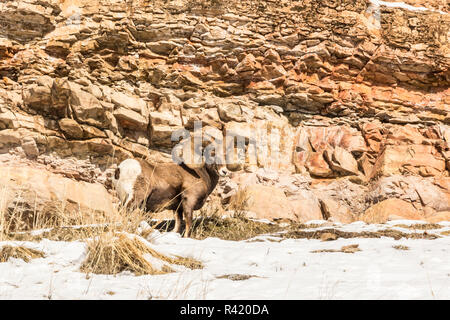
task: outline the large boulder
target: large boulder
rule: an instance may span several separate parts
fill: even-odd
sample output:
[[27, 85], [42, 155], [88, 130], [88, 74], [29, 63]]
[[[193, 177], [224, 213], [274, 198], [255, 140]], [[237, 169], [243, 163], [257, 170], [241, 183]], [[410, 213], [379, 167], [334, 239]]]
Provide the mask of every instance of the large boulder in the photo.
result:
[[290, 203], [282, 190], [274, 187], [261, 185], [250, 185], [243, 189], [242, 189], [232, 196], [231, 203], [235, 203], [238, 207], [234, 208], [247, 212], [247, 217], [258, 219], [267, 219], [271, 220], [278, 219], [286, 219], [297, 220], [297, 217], [295, 216]]
[[450, 221], [450, 211], [442, 211], [440, 212], [434, 212], [425, 216], [426, 221], [432, 223], [436, 223], [444, 221]]
[[71, 90], [68, 102], [74, 113], [74, 115], [80, 122], [84, 123], [101, 128], [107, 128], [109, 123], [106, 116], [105, 112], [105, 108], [95, 96], [88, 92], [83, 90], [82, 87], [72, 83], [71, 82], [70, 87]]
[[422, 220], [424, 219], [418, 212], [411, 203], [405, 201], [400, 199], [391, 198], [380, 202], [368, 208], [360, 218], [363, 221], [369, 223], [384, 223], [390, 220], [397, 220], [401, 219], [410, 220]]
[[328, 164], [325, 160], [323, 154], [318, 152], [313, 152], [315, 153], [311, 153], [306, 163], [306, 165], [311, 175], [317, 177], [328, 177], [332, 175], [332, 173], [333, 173]]
[[147, 103], [143, 100], [137, 97], [132, 96], [125, 94], [124, 93], [115, 91], [111, 96], [111, 102], [115, 104], [117, 107], [121, 108], [130, 109], [141, 114], [143, 114], [147, 113]]
[[313, 220], [323, 220], [322, 212], [319, 200], [311, 191], [307, 190], [301, 190], [292, 198], [294, 199], [289, 199], [292, 210], [294, 214], [299, 222], [305, 222]]
[[358, 166], [357, 162], [353, 157], [351, 153], [344, 149], [340, 147], [336, 147], [333, 151], [327, 150], [323, 153], [333, 171], [340, 173], [342, 175], [358, 175], [359, 171], [358, 170]]
[[336, 201], [330, 198], [325, 197], [321, 199], [320, 198], [320, 202], [323, 216], [327, 219], [335, 222], [346, 223], [350, 223], [354, 222], [355, 218], [351, 211], [346, 205], [341, 202]]
[[116, 110], [113, 113], [118, 122], [122, 127], [138, 131], [143, 131], [147, 129], [148, 124], [148, 120], [144, 118], [141, 114], [132, 110], [124, 108], [125, 107], [121, 107]]
[[77, 181], [54, 174], [42, 169], [23, 167], [14, 167], [0, 166], [0, 191], [1, 195], [0, 212], [5, 215], [6, 220], [10, 220], [15, 229], [27, 229], [46, 226], [50, 223], [59, 225], [69, 223], [81, 224], [86, 223], [98, 223], [112, 217], [116, 214], [111, 196], [102, 184]]
[[433, 145], [388, 145], [378, 158], [372, 172], [372, 177], [381, 176], [388, 176], [396, 174], [406, 174], [404, 173], [419, 175], [424, 177], [433, 176], [438, 176], [443, 175], [446, 170], [446, 163], [444, 158], [439, 153]]

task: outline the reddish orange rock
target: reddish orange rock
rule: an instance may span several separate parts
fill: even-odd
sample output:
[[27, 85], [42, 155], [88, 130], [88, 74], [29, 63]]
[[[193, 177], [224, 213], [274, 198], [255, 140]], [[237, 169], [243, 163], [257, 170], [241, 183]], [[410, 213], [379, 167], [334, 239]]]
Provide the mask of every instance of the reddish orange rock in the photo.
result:
[[430, 222], [431, 223], [437, 223], [445, 221], [450, 221], [450, 211], [442, 211], [440, 212], [435, 212], [431, 214], [425, 216], [426, 221]]
[[395, 174], [409, 173], [419, 175], [424, 177], [433, 176], [441, 176], [445, 174], [446, 170], [446, 165], [445, 160], [437, 151], [434, 146], [428, 145], [400, 145], [396, 146], [392, 145], [388, 145], [378, 158], [371, 174], [372, 177], [381, 176], [387, 176]]
[[364, 213], [359, 219], [363, 221], [369, 223], [384, 223], [390, 220], [397, 220], [401, 219], [412, 220], [422, 220], [423, 218], [417, 211], [410, 203], [400, 199], [393, 199], [388, 199], [378, 203], [367, 209]]

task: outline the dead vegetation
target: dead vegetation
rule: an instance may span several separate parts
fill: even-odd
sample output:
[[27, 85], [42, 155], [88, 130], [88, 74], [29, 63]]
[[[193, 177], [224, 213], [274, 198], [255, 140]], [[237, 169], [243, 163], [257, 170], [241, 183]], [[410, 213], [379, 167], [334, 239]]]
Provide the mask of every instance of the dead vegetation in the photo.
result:
[[23, 241], [40, 241], [43, 239], [47, 239], [57, 241], [76, 241], [83, 240], [97, 236], [99, 236], [102, 234], [111, 230], [111, 227], [107, 226], [82, 226], [78, 227], [74, 226], [68, 226], [66, 227], [55, 227], [37, 234], [32, 232], [28, 232], [10, 233], [7, 234], [8, 238], [12, 240]]
[[215, 278], [220, 279], [228, 279], [234, 281], [242, 281], [247, 280], [251, 278], [260, 278], [259, 276], [242, 274], [228, 274], [224, 275], [218, 276]]
[[439, 236], [425, 232], [407, 233], [396, 230], [389, 229], [385, 229], [377, 231], [373, 231], [351, 232], [343, 231], [333, 228], [329, 228], [325, 229], [311, 231], [297, 230], [290, 230], [285, 233], [277, 235], [284, 238], [303, 239], [322, 239], [322, 235], [327, 233], [336, 235], [338, 239], [339, 238], [374, 238], [389, 237], [393, 238], [397, 240], [404, 238], [409, 239], [434, 239], [439, 238]]
[[[153, 275], [174, 272], [177, 266], [183, 266], [190, 269], [202, 269], [204, 264], [190, 257], [168, 256], [160, 253], [149, 247], [137, 237], [128, 236], [124, 233], [136, 234], [140, 223], [145, 220], [152, 226], [140, 235], [146, 237], [155, 229], [162, 231], [172, 231], [174, 220], [155, 222], [151, 219], [153, 215], [138, 209], [132, 211], [121, 209], [118, 215], [106, 217], [96, 221], [86, 220], [88, 214], [80, 212], [69, 219], [57, 213], [64, 211], [50, 210], [43, 214], [34, 214], [30, 221], [17, 213], [21, 210], [0, 211], [0, 240], [39, 241], [46, 239], [57, 241], [86, 241], [88, 245], [86, 258], [79, 269], [83, 272], [101, 274], [117, 274], [124, 271], [129, 271], [137, 275]], [[238, 241], [251, 239], [259, 235], [268, 234], [280, 239], [253, 239], [248, 241], [282, 241], [289, 238], [298, 239], [320, 239], [324, 242], [341, 238], [371, 238], [390, 237], [397, 240], [402, 238], [413, 239], [437, 239], [438, 235], [427, 233], [427, 230], [443, 228], [438, 224], [395, 225], [395, 227], [426, 231], [408, 233], [393, 229], [388, 229], [376, 231], [348, 232], [331, 227], [318, 230], [310, 230], [324, 226], [319, 224], [307, 224], [290, 222], [290, 224], [266, 223], [252, 220], [245, 217], [245, 211], [249, 196], [244, 192], [240, 192], [229, 205], [224, 206], [217, 195], [212, 195], [193, 224], [192, 238], [201, 240], [210, 237]], [[40, 251], [23, 247], [4, 246], [0, 252], [0, 261], [4, 262], [11, 258], [20, 258], [27, 262], [45, 255]], [[325, 249], [312, 252], [335, 252], [352, 253], [360, 251], [357, 244], [336, 249]], [[246, 280], [254, 276], [250, 275], [230, 274], [217, 277], [235, 281]], [[392, 246], [398, 250], [409, 250], [407, 246]], [[43, 227], [48, 228], [38, 233], [32, 231]], [[450, 235], [450, 231], [443, 231], [441, 235]], [[235, 213], [230, 217], [223, 217], [231, 212]]]
[[323, 227], [323, 225], [322, 224], [318, 224], [314, 223], [309, 224], [294, 222], [293, 221], [290, 225], [290, 229], [296, 230], [297, 229], [313, 229]]
[[[255, 221], [240, 216], [234, 217], [225, 217], [211, 216], [209, 217], [199, 217], [193, 221], [193, 227], [191, 237], [195, 239], [202, 240], [210, 237], [214, 237], [226, 240], [233, 240], [235, 241], [246, 240], [262, 234], [269, 234], [283, 230], [278, 224], [272, 224]], [[161, 231], [169, 231], [173, 228], [174, 220], [166, 220], [158, 223], [152, 222], [154, 228]]]
[[402, 224], [397, 224], [393, 226], [403, 228], [417, 230], [428, 230], [439, 229], [443, 227], [441, 225], [433, 223], [419, 223], [415, 224], [408, 225]]
[[[281, 231], [283, 228], [277, 223], [268, 223], [252, 220], [246, 217], [246, 210], [250, 196], [246, 190], [239, 190], [233, 200], [225, 206], [222, 206], [220, 197], [211, 198], [211, 203], [206, 208], [211, 210], [202, 212], [199, 218], [194, 221], [193, 227], [192, 238], [201, 240], [210, 237], [216, 237], [225, 240], [232, 240], [237, 241], [246, 240], [262, 234], [269, 234]], [[225, 216], [231, 212], [233, 216]]]
[[[26, 196], [21, 194], [16, 197], [22, 200], [16, 202], [13, 207], [6, 207], [0, 203], [0, 231], [4, 234], [18, 232], [25, 232], [34, 230], [66, 226], [96, 224], [106, 223], [122, 219], [120, 213], [116, 214], [111, 213], [99, 212], [94, 210], [82, 208], [75, 204], [68, 201], [48, 201], [42, 204], [37, 204], [30, 199], [31, 195]], [[24, 203], [24, 201], [32, 201], [29, 203]]]
[[407, 246], [403, 245], [396, 245], [392, 246], [394, 249], [399, 250], [407, 250], [411, 249]]
[[[309, 230], [322, 227], [322, 224], [308, 224], [292, 222], [288, 225], [259, 222], [246, 218], [245, 208], [248, 201], [248, 196], [244, 191], [234, 198], [233, 202], [225, 206], [221, 202], [221, 198], [213, 194], [200, 212], [200, 216], [194, 220], [193, 225], [192, 238], [201, 240], [210, 237], [215, 237], [225, 240], [246, 240], [262, 234], [273, 234], [284, 239], [289, 238], [300, 239], [320, 239], [324, 241], [334, 240], [340, 238], [355, 238], [359, 237], [368, 238], [390, 237], [396, 239], [406, 238], [411, 239], [435, 239], [440, 236], [426, 231], [443, 227], [438, 224], [395, 225], [395, 227], [407, 228], [414, 230], [425, 230], [425, 232], [415, 232], [409, 233], [396, 229], [387, 229], [376, 231], [348, 232], [331, 227], [318, 230]], [[152, 221], [153, 214], [137, 209], [130, 211], [123, 208], [119, 214], [94, 221], [86, 221], [86, 213], [77, 214], [78, 219], [72, 218], [71, 221], [48, 217], [45, 219], [37, 215], [34, 223], [28, 226], [26, 231], [17, 230], [19, 215], [8, 216], [4, 211], [0, 218], [0, 240], [39, 241], [45, 238], [57, 241], [81, 241], [98, 237], [105, 233], [112, 232], [121, 232], [136, 233], [139, 225], [142, 221], [148, 221], [152, 227], [162, 231], [172, 231], [174, 224], [174, 220], [165, 220], [157, 222]], [[31, 231], [44, 227], [49, 228], [39, 233]], [[235, 213], [230, 217], [224, 217], [231, 212]], [[152, 229], [145, 230], [148, 236]], [[445, 230], [441, 235], [449, 235]], [[97, 223], [94, 225], [87, 225], [87, 223]], [[68, 225], [60, 225], [64, 222]]]
[[355, 244], [351, 245], [343, 246], [340, 250], [334, 249], [326, 249], [314, 250], [310, 252], [312, 253], [321, 253], [328, 252], [332, 253], [336, 252], [347, 253], [354, 253], [360, 251], [361, 251], [358, 244]]
[[219, 217], [223, 216], [227, 214], [228, 205], [223, 205], [221, 201], [221, 197], [214, 193], [209, 196], [209, 197], [204, 205], [199, 211], [199, 216], [205, 217], [214, 216], [219, 216]]
[[0, 262], [6, 262], [11, 258], [21, 259], [25, 261], [25, 262], [29, 262], [31, 259], [42, 258], [45, 256], [43, 252], [38, 250], [25, 247], [21, 246], [15, 246], [5, 245], [7, 246], [3, 246], [0, 250]]
[[[198, 217], [193, 222], [191, 238], [202, 240], [209, 237], [216, 237], [225, 240], [232, 240], [237, 241], [250, 239], [258, 235], [274, 233], [282, 230], [280, 224], [259, 222], [246, 218], [245, 209], [249, 197], [247, 192], [242, 191], [236, 196], [232, 202], [225, 206], [221, 203], [221, 199], [216, 195], [212, 195], [204, 206], [199, 212]], [[171, 231], [174, 226], [174, 220], [166, 220], [158, 222], [152, 222], [151, 225], [156, 229], [160, 231]], [[233, 216], [226, 216], [232, 212]]]
[[[112, 231], [135, 233], [140, 223], [147, 220], [151, 219], [152, 215], [143, 211], [138, 209], [131, 211], [126, 211], [123, 207], [117, 214], [106, 217], [100, 217], [97, 215], [95, 219], [85, 219], [89, 212], [81, 212], [69, 220], [59, 220], [61, 219], [45, 220], [44, 224], [41, 219], [25, 228], [16, 228], [18, 224], [5, 219], [5, 214], [0, 214], [0, 240], [35, 241], [41, 241], [43, 238], [56, 241], [76, 241], [83, 240], [99, 236], [104, 233]], [[41, 214], [35, 214], [36, 218]], [[19, 216], [15, 216], [16, 222]]]
[[272, 224], [251, 220], [241, 216], [221, 218], [214, 216], [210, 217], [202, 217], [196, 220], [194, 224], [193, 238], [198, 239], [204, 239], [210, 237], [216, 237], [225, 240], [233, 240], [235, 241], [246, 240], [262, 234], [268, 234], [280, 231], [281, 227], [276, 224]]
[[248, 208], [251, 196], [250, 195], [247, 189], [242, 189], [240, 188], [232, 198], [229, 204], [228, 205], [228, 209], [232, 210], [233, 211], [235, 216], [245, 216], [245, 212], [246, 208]]
[[[46, 239], [57, 241], [86, 241], [88, 245], [86, 258], [79, 270], [87, 273], [110, 274], [116, 274], [127, 270], [137, 275], [150, 274], [161, 274], [174, 272], [174, 266], [183, 266], [190, 269], [204, 268], [201, 262], [191, 258], [175, 256], [170, 257], [162, 254], [149, 247], [137, 238], [131, 238], [124, 234], [137, 234], [140, 222], [150, 220], [152, 216], [139, 209], [131, 211], [121, 209], [117, 215], [112, 215], [103, 219], [87, 222], [92, 224], [86, 225], [85, 213], [76, 215], [80, 218], [71, 220], [49, 219], [36, 221], [25, 228], [19, 228], [24, 222], [18, 223], [21, 218], [19, 215], [14, 215], [13, 220], [3, 211], [1, 215], [0, 228], [0, 240], [31, 241], [39, 241]], [[30, 259], [43, 256], [37, 251], [26, 248], [5, 246], [2, 250], [0, 257], [6, 261], [10, 257], [22, 258], [27, 261]], [[61, 225], [61, 223], [68, 223], [68, 225]], [[147, 234], [152, 231], [146, 230]], [[38, 218], [39, 214], [34, 216]]]
[[[160, 253], [149, 247], [136, 237], [132, 239], [124, 234], [115, 235], [113, 232], [103, 234], [88, 243], [88, 251], [87, 256], [80, 269], [82, 271], [87, 273], [104, 274], [117, 274], [124, 271], [128, 271], [132, 272], [136, 275], [145, 275], [166, 274], [174, 271], [171, 265], [181, 265], [191, 269], [197, 269], [203, 267], [202, 263], [192, 258], [176, 257], [169, 257]], [[151, 263], [148, 258], [150, 256], [158, 260], [159, 266]]]
[[338, 236], [334, 233], [330, 233], [326, 232], [328, 233], [322, 233], [320, 238], [322, 242], [323, 241], [332, 241], [337, 240]]
[[88, 243], [88, 251], [86, 259], [81, 266], [80, 270], [87, 273], [104, 274], [116, 274], [126, 270], [133, 272], [137, 275], [148, 274], [161, 274], [168, 273], [173, 271], [167, 264], [160, 269], [155, 268], [144, 256], [148, 252], [146, 246], [136, 239], [132, 240], [123, 235], [116, 238], [112, 233], [102, 234], [99, 238]]

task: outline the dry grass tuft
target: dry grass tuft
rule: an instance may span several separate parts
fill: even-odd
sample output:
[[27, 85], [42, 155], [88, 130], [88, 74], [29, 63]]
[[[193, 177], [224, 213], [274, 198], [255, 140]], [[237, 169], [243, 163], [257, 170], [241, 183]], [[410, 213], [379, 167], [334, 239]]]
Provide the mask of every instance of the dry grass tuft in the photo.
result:
[[[117, 237], [113, 232], [103, 234], [99, 237], [89, 242], [87, 256], [81, 267], [81, 271], [88, 273], [103, 274], [117, 274], [123, 271], [130, 271], [137, 275], [142, 275], [147, 274], [152, 275], [169, 273], [174, 271], [170, 266], [170, 264], [182, 265], [191, 268], [202, 268], [202, 263], [191, 258], [169, 257], [164, 255], [145, 245], [142, 241], [137, 238], [132, 239], [124, 234], [119, 234]], [[148, 255], [161, 261], [161, 266], [154, 266], [146, 257]]]
[[100, 224], [122, 219], [119, 214], [101, 212], [85, 208], [82, 208], [75, 204], [70, 202], [64, 202], [63, 201], [49, 201], [39, 206], [32, 202], [28, 203], [16, 203], [14, 207], [6, 207], [0, 203], [0, 231], [5, 234], [17, 232], [25, 232], [35, 230], [65, 226], [95, 224]]
[[111, 227], [105, 226], [82, 226], [80, 227], [62, 227], [54, 228], [49, 231], [43, 233], [42, 237], [50, 240], [61, 241], [73, 241], [82, 240], [94, 237], [102, 234], [109, 231]]
[[332, 233], [322, 233], [320, 238], [322, 242], [323, 241], [333, 241], [337, 239], [339, 237], [336, 234]]
[[411, 249], [407, 246], [403, 245], [396, 245], [392, 246], [394, 249], [401, 250], [407, 250]]
[[215, 278], [220, 279], [228, 279], [234, 281], [242, 281], [247, 280], [251, 278], [260, 278], [260, 277], [255, 275], [237, 274], [227, 274], [225, 275], [218, 276]]
[[402, 224], [397, 224], [392, 226], [397, 227], [417, 230], [426, 230], [439, 229], [443, 227], [442, 225], [431, 223], [419, 223], [415, 224], [408, 225]]
[[319, 228], [325, 226], [322, 224], [316, 224], [314, 223], [308, 224], [296, 222], [294, 222], [290, 224], [290, 229], [312, 229]]
[[311, 253], [320, 253], [327, 252], [332, 253], [336, 252], [345, 253], [354, 253], [360, 251], [361, 251], [358, 244], [355, 244], [351, 245], [343, 246], [340, 250], [334, 249], [324, 249], [311, 251]]
[[193, 270], [196, 269], [202, 269], [204, 268], [203, 264], [199, 261], [189, 257], [185, 257], [177, 256], [176, 254], [175, 258], [171, 259], [170, 262], [172, 264], [181, 265], [185, 267]]
[[12, 246], [6, 245], [8, 246], [3, 246], [0, 250], [0, 262], [6, 262], [11, 258], [23, 259], [25, 262], [29, 262], [31, 259], [42, 258], [45, 256], [43, 252], [38, 250], [33, 249], [20, 246]]
[[439, 234], [446, 236], [450, 236], [450, 230], [446, 230], [448, 231], [444, 231]]
[[[89, 212], [80, 212], [77, 217], [72, 219], [63, 221], [59, 219], [47, 220], [30, 225], [30, 228], [21, 229], [16, 227], [17, 225], [11, 223], [5, 219], [5, 212], [0, 212], [0, 240], [35, 241], [40, 241], [45, 238], [50, 240], [59, 241], [72, 241], [83, 240], [99, 236], [104, 233], [113, 231], [120, 232], [136, 233], [141, 222], [152, 218], [152, 214], [138, 209], [132, 211], [121, 208], [118, 213], [103, 217], [96, 216], [94, 219], [85, 219]], [[37, 230], [41, 231], [43, 229], [50, 229], [36, 233]], [[152, 230], [146, 230], [148, 234]]]
[[251, 220], [241, 216], [222, 218], [213, 216], [209, 217], [202, 217], [194, 221], [193, 228], [192, 237], [196, 239], [204, 239], [210, 237], [216, 237], [225, 240], [232, 240], [237, 241], [249, 239], [261, 234], [268, 234], [280, 231], [281, 227], [276, 224], [270, 224]]
[[110, 231], [111, 227], [106, 225], [107, 226], [81, 226], [55, 227], [43, 232], [38, 234], [34, 234], [31, 232], [27, 232], [11, 233], [7, 234], [8, 239], [12, 240], [21, 241], [40, 241], [45, 238], [46, 239], [57, 241], [74, 241], [83, 240], [94, 237], [99, 236], [104, 233]]
[[[69, 201], [50, 200], [46, 202], [37, 202], [35, 193], [25, 191], [22, 193], [11, 193], [8, 189], [0, 187], [0, 240], [6, 240], [17, 237], [27, 237], [22, 234], [36, 230], [49, 229], [55, 229], [51, 233], [44, 236], [48, 236], [55, 240], [61, 240], [84, 237], [84, 235], [75, 235], [76, 231], [64, 228], [74, 226], [105, 225], [113, 226], [117, 231], [135, 232], [140, 222], [151, 218], [152, 214], [150, 214], [138, 209], [132, 211], [122, 206], [112, 212], [102, 212], [83, 207]], [[10, 193], [15, 195], [14, 201], [9, 201]], [[82, 230], [82, 233], [90, 234], [90, 230]], [[60, 232], [64, 233], [59, 237], [55, 234]], [[96, 228], [94, 231], [94, 235], [98, 233]]]
[[211, 194], [204, 205], [199, 211], [199, 215], [203, 217], [205, 217], [216, 216], [221, 217], [227, 214], [228, 205], [223, 205], [220, 196], [219, 196], [215, 194]]
[[236, 193], [232, 198], [229, 204], [229, 209], [234, 211], [235, 212], [235, 216], [245, 216], [245, 210], [248, 208], [250, 199], [251, 198], [250, 194], [247, 189], [239, 189]]
[[391, 237], [397, 240], [402, 238], [411, 239], [435, 239], [440, 237], [434, 234], [430, 234], [426, 232], [408, 233], [403, 232], [396, 230], [390, 230], [390, 229], [375, 231], [349, 232], [343, 231], [337, 229], [331, 228], [326, 229], [316, 230], [312, 231], [294, 230], [290, 230], [286, 233], [279, 235], [284, 238], [305, 239], [321, 239], [322, 235], [326, 233], [334, 234], [339, 238], [370, 238]]

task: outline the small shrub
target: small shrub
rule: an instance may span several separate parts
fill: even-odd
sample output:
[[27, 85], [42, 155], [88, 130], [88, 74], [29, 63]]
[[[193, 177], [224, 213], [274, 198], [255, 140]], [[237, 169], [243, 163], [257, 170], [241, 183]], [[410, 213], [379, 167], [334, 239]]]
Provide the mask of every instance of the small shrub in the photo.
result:
[[399, 250], [409, 250], [410, 248], [408, 246], [402, 245], [394, 245], [393, 248]]
[[[126, 270], [138, 275], [150, 274], [151, 275], [174, 272], [170, 265], [182, 265], [192, 269], [204, 267], [200, 262], [190, 258], [174, 257], [169, 257], [160, 253], [149, 247], [136, 237], [132, 239], [124, 234], [119, 234], [117, 237], [113, 232], [108, 232], [89, 242], [88, 247], [88, 254], [80, 269], [84, 272], [88, 273], [105, 274], [116, 274]], [[148, 255], [159, 260], [159, 266], [152, 264], [147, 258]]]
[[40, 258], [44, 257], [44, 253], [41, 251], [33, 249], [20, 246], [12, 246], [6, 245], [8, 246], [3, 246], [0, 250], [0, 262], [6, 262], [11, 258], [23, 259], [25, 262], [29, 262], [32, 259]]
[[249, 239], [261, 234], [268, 234], [280, 231], [281, 227], [277, 224], [270, 224], [251, 220], [241, 216], [229, 217], [225, 218], [213, 217], [205, 217], [194, 220], [193, 227], [192, 237], [198, 239], [204, 239], [210, 237], [215, 237], [226, 240], [233, 240], [237, 241]]

